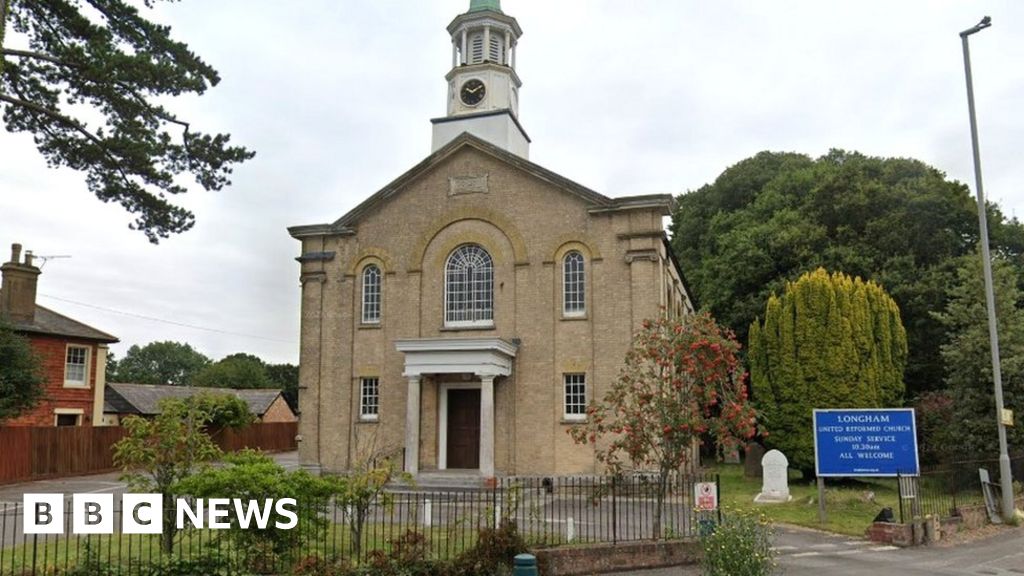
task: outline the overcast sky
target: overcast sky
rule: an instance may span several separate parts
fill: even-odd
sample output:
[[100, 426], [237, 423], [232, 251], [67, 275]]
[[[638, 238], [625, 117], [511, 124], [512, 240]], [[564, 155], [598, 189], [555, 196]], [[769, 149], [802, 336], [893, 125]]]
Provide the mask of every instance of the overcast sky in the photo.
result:
[[[243, 350], [277, 363], [298, 361], [298, 242], [288, 237], [286, 226], [332, 221], [430, 153], [431, 118], [445, 114], [446, 82], [451, 57], [446, 25], [469, 5], [469, 0], [295, 0], [188, 0], [160, 6], [154, 15], [222, 74], [223, 82], [205, 96], [172, 106], [207, 132], [227, 132], [258, 155], [236, 170], [233, 186], [217, 193], [192, 192], [179, 200], [198, 215], [195, 229], [154, 246], [127, 226], [131, 219], [119, 206], [103, 204], [90, 194], [78, 172], [48, 169], [27, 135], [0, 134], [0, 255], [7, 261], [9, 243], [20, 242], [39, 255], [72, 255], [46, 262], [39, 284], [40, 303], [120, 337], [113, 349], [121, 358], [128, 346], [163, 339], [189, 342], [214, 359]], [[725, 168], [762, 150], [791, 151], [817, 156], [837, 147], [873, 155], [915, 157], [974, 187], [959, 32], [989, 14], [995, 25], [971, 38], [986, 190], [1009, 213], [1024, 216], [1024, 1], [968, 2], [949, 0], [889, 1], [503, 0], [503, 10], [518, 19], [524, 31], [516, 60], [522, 81], [520, 119], [532, 139], [531, 160], [609, 196], [683, 192], [713, 181]], [[199, 330], [153, 319], [217, 330]]]

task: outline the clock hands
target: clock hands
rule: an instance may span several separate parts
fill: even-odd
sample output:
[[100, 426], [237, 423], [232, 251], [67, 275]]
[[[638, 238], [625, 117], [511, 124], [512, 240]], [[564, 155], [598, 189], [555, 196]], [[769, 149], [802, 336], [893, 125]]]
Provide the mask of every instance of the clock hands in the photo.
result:
[[460, 92], [461, 98], [464, 104], [468, 106], [474, 106], [479, 103], [484, 99], [486, 92], [486, 85], [482, 81], [475, 79], [471, 79], [462, 85]]

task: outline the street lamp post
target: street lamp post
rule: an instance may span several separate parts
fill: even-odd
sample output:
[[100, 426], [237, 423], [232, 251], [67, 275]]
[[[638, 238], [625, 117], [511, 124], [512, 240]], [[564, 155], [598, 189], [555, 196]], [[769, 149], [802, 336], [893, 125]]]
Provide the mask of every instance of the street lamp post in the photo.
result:
[[999, 458], [1002, 512], [1003, 519], [1009, 522], [1014, 516], [1014, 505], [1011, 467], [1008, 451], [1006, 430], [1002, 418], [1004, 408], [997, 326], [986, 209], [983, 188], [978, 135], [968, 40], [969, 36], [991, 26], [991, 18], [986, 16], [976, 25], [960, 33], [963, 49], [974, 163], [985, 287], [996, 410], [996, 416], [1000, 454]]

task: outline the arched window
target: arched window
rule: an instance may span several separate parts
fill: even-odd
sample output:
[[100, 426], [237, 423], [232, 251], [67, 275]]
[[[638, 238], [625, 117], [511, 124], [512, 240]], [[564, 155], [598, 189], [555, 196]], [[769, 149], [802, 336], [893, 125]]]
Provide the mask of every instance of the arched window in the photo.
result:
[[380, 322], [381, 314], [381, 273], [379, 268], [372, 264], [365, 267], [362, 274], [362, 322], [365, 324], [376, 324]]
[[450, 326], [487, 325], [493, 323], [493, 262], [491, 256], [481, 246], [470, 244], [458, 247], [449, 257], [446, 265], [445, 288], [445, 324]]
[[585, 272], [583, 255], [577, 251], [570, 251], [564, 256], [563, 279], [563, 292], [564, 314], [568, 316], [580, 316], [585, 314]]

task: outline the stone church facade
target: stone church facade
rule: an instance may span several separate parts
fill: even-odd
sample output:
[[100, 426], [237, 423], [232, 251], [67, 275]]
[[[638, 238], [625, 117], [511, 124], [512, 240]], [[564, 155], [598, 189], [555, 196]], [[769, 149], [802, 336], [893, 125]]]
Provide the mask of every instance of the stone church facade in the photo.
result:
[[453, 68], [449, 75], [448, 115], [434, 120], [434, 153], [333, 223], [291, 227], [289, 231], [301, 244], [300, 461], [306, 468], [342, 473], [372, 451], [400, 449], [405, 470], [415, 474], [450, 470], [479, 476], [582, 473], [599, 471], [592, 447], [575, 445], [565, 430], [585, 418], [585, 403], [601, 397], [619, 373], [633, 333], [645, 318], [693, 313], [693, 305], [665, 236], [663, 220], [673, 208], [670, 194], [608, 198], [527, 160], [529, 140], [518, 119], [518, 81], [513, 53], [521, 32], [515, 19], [503, 14], [497, 0], [473, 0], [469, 11], [452, 21]]

